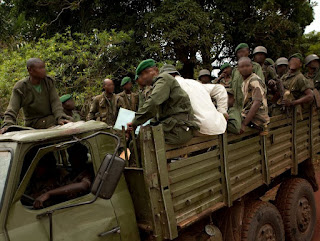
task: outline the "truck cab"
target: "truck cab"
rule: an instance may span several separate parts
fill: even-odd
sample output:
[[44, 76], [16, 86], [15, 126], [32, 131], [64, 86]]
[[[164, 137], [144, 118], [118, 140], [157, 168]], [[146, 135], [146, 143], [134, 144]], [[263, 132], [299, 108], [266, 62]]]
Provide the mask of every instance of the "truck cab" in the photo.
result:
[[61, 173], [73, 171], [68, 158], [72, 153], [68, 152], [69, 148], [81, 139], [81, 144], [87, 151], [87, 165], [91, 167], [93, 178], [99, 173], [99, 169], [108, 153], [113, 154], [115, 150], [116, 142], [111, 136], [104, 134], [110, 132], [108, 126], [101, 122], [84, 122], [70, 123], [66, 125], [45, 130], [27, 130], [11, 132], [1, 135], [0, 140], [1, 145], [0, 150], [0, 241], [45, 240], [84, 240], [88, 241], [101, 240], [115, 241], [122, 240], [140, 240], [138, 232], [133, 204], [123, 174], [115, 185], [116, 187], [110, 198], [104, 198], [98, 197], [90, 191], [78, 196], [52, 202], [40, 209], [34, 209], [33, 200], [28, 190], [35, 190], [39, 184], [31, 181], [36, 177], [37, 167], [40, 162], [49, 162], [48, 156], [54, 157], [56, 166], [50, 168], [57, 168]]

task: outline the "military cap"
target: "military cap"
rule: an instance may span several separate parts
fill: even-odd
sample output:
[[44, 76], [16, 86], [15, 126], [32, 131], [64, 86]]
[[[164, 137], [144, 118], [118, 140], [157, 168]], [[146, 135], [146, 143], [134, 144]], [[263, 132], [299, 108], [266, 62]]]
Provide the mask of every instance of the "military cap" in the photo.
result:
[[265, 62], [269, 64], [269, 65], [273, 65], [276, 63], [270, 58], [266, 58]]
[[289, 63], [288, 64], [288, 59], [284, 57], [281, 57], [276, 60], [276, 64], [277, 66], [282, 65], [288, 65]]
[[122, 80], [120, 85], [121, 87], [130, 82], [131, 82], [131, 78], [129, 77], [124, 77]]
[[315, 60], [319, 60], [319, 57], [315, 54], [310, 54], [312, 55], [308, 55], [305, 59], [305, 65], [308, 65], [311, 61]]
[[232, 88], [226, 88], [227, 93], [231, 95], [234, 95], [234, 92]]
[[295, 58], [301, 59], [300, 60], [303, 64], [303, 57], [300, 53], [296, 53], [292, 55], [291, 55], [288, 60], [290, 61], [290, 59]]
[[60, 97], [61, 104], [62, 103], [63, 103], [72, 98], [72, 95], [70, 94], [66, 94]]
[[210, 76], [212, 78], [210, 71], [207, 69], [203, 69], [201, 70], [200, 70], [199, 75], [198, 79], [199, 78], [203, 76]]
[[143, 61], [139, 63], [138, 67], [136, 69], [136, 75], [138, 75], [144, 70], [148, 68], [156, 66], [156, 64], [154, 60], [152, 59], [146, 59], [148, 60], [143, 60]]
[[258, 53], [263, 53], [267, 55], [267, 49], [263, 46], [258, 46], [254, 49], [253, 54], [254, 55]]
[[245, 48], [249, 48], [248, 44], [246, 43], [241, 43], [236, 47], [235, 52], [236, 54], [238, 50], [239, 51], [241, 49]]
[[221, 64], [220, 71], [222, 71], [227, 68], [232, 66], [228, 63], [224, 63], [222, 66]]
[[164, 73], [165, 72], [169, 74], [176, 74], [180, 75], [180, 74], [175, 67], [176, 66], [174, 66], [170, 64], [166, 64], [160, 69], [160, 73]]

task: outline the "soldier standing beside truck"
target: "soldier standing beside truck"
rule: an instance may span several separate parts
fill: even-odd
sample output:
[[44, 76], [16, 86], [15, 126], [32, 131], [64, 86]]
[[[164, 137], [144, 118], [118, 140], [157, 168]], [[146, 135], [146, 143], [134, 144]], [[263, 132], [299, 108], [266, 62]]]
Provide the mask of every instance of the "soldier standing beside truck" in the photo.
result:
[[132, 82], [130, 77], [124, 77], [121, 82], [120, 86], [123, 88], [123, 92], [119, 93], [118, 96], [122, 97], [122, 101], [124, 104], [123, 108], [133, 111], [135, 111], [137, 110], [138, 102], [138, 98], [136, 94], [132, 92]]
[[9, 104], [4, 116], [4, 123], [0, 133], [3, 133], [10, 126], [16, 124], [19, 111], [22, 108], [25, 120], [25, 126], [37, 129], [45, 129], [57, 125], [57, 124], [62, 125], [69, 122], [68, 120], [68, 116], [64, 114], [60, 100], [54, 85], [54, 80], [50, 77], [46, 75], [45, 63], [40, 58], [32, 58], [27, 61], [27, 69], [29, 73], [29, 77], [17, 82], [14, 87], [12, 93]]
[[112, 80], [110, 79], [105, 79], [103, 82], [103, 86], [104, 92], [100, 95], [97, 96], [93, 99], [88, 116], [87, 115], [87, 120], [96, 120], [101, 121], [106, 123], [110, 126], [114, 126], [115, 123], [117, 118], [119, 109], [124, 106], [124, 103], [123, 103], [121, 98], [115, 94], [114, 93], [114, 84]]
[[154, 79], [154, 85], [152, 93], [136, 114], [133, 122], [128, 124], [128, 129], [131, 130], [151, 119], [156, 117], [156, 123], [162, 124], [166, 143], [171, 144], [181, 144], [190, 140], [193, 136], [193, 130], [199, 129], [197, 125], [192, 119], [192, 109], [189, 97], [185, 91], [180, 86], [176, 79], [167, 73], [159, 74], [159, 71], [154, 60], [149, 59], [141, 62], [136, 69], [136, 74], [142, 81], [147, 83]]
[[80, 121], [81, 120], [81, 116], [80, 115], [75, 109], [75, 102], [72, 96], [73, 95], [67, 94], [60, 97], [60, 100], [62, 104], [64, 113], [70, 117], [71, 117], [74, 122]]

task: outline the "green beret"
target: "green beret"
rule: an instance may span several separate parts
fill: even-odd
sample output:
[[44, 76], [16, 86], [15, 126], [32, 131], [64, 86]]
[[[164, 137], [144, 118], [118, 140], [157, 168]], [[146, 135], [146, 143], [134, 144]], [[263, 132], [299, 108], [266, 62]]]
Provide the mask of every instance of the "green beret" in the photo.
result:
[[300, 53], [296, 53], [292, 55], [291, 55], [288, 60], [290, 61], [291, 58], [296, 58], [300, 59], [300, 60], [303, 64], [303, 57]]
[[64, 95], [60, 97], [60, 101], [63, 103], [72, 98], [72, 95], [71, 94], [68, 94]]
[[137, 75], [135, 75], [135, 79], [133, 80], [138, 81], [136, 80], [140, 77]]
[[131, 78], [129, 77], [124, 77], [122, 80], [120, 85], [121, 87], [130, 82], [131, 82]]
[[141, 62], [140, 63], [136, 69], [136, 75], [138, 75], [144, 70], [148, 68], [153, 67], [156, 65], [155, 61], [152, 59], [146, 59], [148, 60], [144, 60]]
[[236, 47], [235, 52], [236, 54], [238, 50], [239, 51], [241, 49], [245, 48], [249, 48], [248, 44], [246, 43], [241, 43]]
[[221, 64], [220, 71], [222, 71], [227, 68], [232, 66], [228, 63], [224, 63], [222, 66]]
[[270, 65], [274, 65], [276, 63], [270, 58], [266, 58], [265, 62]]

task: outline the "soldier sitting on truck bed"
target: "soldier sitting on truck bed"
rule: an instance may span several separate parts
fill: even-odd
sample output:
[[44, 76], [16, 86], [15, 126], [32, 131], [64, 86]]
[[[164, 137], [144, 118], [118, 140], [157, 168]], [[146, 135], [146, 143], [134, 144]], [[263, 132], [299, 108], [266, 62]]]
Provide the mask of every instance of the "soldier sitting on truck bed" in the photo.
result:
[[284, 75], [281, 79], [282, 80], [285, 91], [284, 97], [281, 103], [287, 107], [306, 104], [310, 104], [314, 98], [312, 90], [312, 87], [310, 83], [303, 75], [300, 71], [303, 62], [303, 58], [300, 53], [296, 53], [289, 58], [289, 69], [288, 73]]
[[90, 190], [91, 185], [94, 176], [92, 166], [93, 165], [87, 164], [88, 158], [88, 149], [81, 144], [76, 144], [67, 149], [69, 156], [69, 160], [72, 169], [69, 173], [65, 173], [61, 176], [57, 175], [55, 180], [54, 185], [45, 188], [36, 194], [31, 195], [36, 198], [33, 204], [35, 209], [42, 208], [54, 204], [66, 201], [87, 194]]
[[9, 104], [5, 113], [3, 128], [0, 130], [0, 134], [6, 131], [7, 127], [11, 125], [15, 125], [17, 121], [17, 117], [20, 110], [22, 108], [24, 114], [26, 126], [38, 129], [45, 129], [54, 126], [58, 124], [62, 125], [68, 122], [69, 117], [63, 113], [63, 109], [54, 85], [54, 80], [46, 75], [45, 63], [41, 60], [37, 58], [32, 58], [27, 61], [27, 69], [29, 73], [29, 77], [19, 81], [15, 85], [13, 89]]
[[266, 94], [266, 86], [260, 78], [260, 77], [253, 72], [253, 68], [252, 61], [247, 57], [242, 57], [238, 62], [238, 68], [240, 73], [244, 79], [242, 88], [244, 99], [242, 114], [243, 119], [241, 124], [240, 135], [245, 131], [246, 126], [250, 126], [259, 129], [261, 132], [261, 134], [266, 134], [267, 130], [267, 126], [270, 121], [268, 114], [268, 110]]
[[162, 124], [166, 143], [171, 144], [181, 144], [189, 141], [193, 136], [193, 130], [199, 129], [197, 125], [193, 120], [191, 103], [187, 93], [182, 89], [177, 81], [170, 75], [166, 73], [159, 74], [159, 71], [154, 60], [149, 59], [141, 62], [136, 70], [136, 75], [147, 83], [154, 80], [154, 85], [152, 93], [148, 98], [142, 107], [139, 108], [132, 123], [128, 123], [128, 130], [131, 131], [140, 125], [151, 119], [156, 117], [156, 124]]

